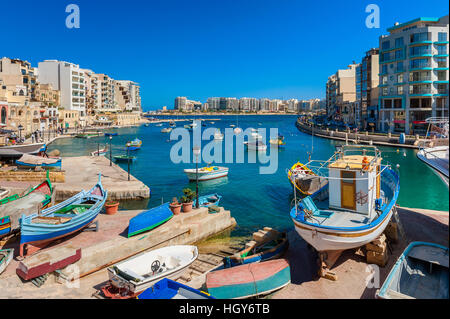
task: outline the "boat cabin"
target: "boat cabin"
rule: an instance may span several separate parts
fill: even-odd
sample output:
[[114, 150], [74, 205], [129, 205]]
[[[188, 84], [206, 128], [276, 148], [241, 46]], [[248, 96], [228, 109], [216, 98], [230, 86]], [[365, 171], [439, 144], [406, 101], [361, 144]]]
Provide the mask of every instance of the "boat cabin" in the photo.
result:
[[334, 160], [328, 165], [329, 175], [329, 208], [339, 210], [344, 210], [371, 216], [375, 208], [375, 200], [381, 197], [381, 181], [380, 177], [381, 165], [381, 158], [378, 150], [374, 149], [375, 155], [365, 155], [369, 152], [365, 149], [359, 149], [359, 154], [351, 154], [345, 149], [338, 152]]

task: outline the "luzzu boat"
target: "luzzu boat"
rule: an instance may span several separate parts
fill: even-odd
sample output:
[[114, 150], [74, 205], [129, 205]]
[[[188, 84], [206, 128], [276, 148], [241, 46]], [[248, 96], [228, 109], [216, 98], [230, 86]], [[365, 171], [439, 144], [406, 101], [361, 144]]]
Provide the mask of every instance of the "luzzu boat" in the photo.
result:
[[269, 141], [270, 145], [281, 148], [285, 146], [287, 144], [284, 141], [284, 137], [281, 135], [280, 134], [277, 138], [271, 139]]
[[449, 299], [449, 248], [437, 244], [424, 242], [411, 242], [394, 265], [382, 286], [376, 293], [376, 298], [387, 299]]
[[[206, 167], [198, 168], [198, 179], [199, 181], [203, 181], [224, 177], [228, 175], [229, 168], [225, 167], [213, 166], [208, 166]], [[185, 169], [184, 171], [190, 181], [195, 181], [197, 178], [197, 171], [194, 167], [194, 169]]]
[[381, 153], [376, 147], [359, 145], [349, 146], [345, 145], [339, 150], [327, 161], [329, 173], [329, 194], [327, 198], [314, 202], [314, 196], [308, 196], [300, 201], [299, 205], [294, 205], [290, 213], [297, 232], [302, 238], [319, 252], [330, 251], [340, 251], [359, 247], [376, 239], [385, 229], [390, 220], [394, 210], [400, 188], [398, 175], [388, 166], [381, 164]]
[[136, 138], [136, 139], [133, 140], [127, 143], [126, 145], [129, 151], [132, 151], [139, 150], [142, 145], [142, 141]]
[[290, 181], [301, 194], [306, 195], [310, 195], [317, 194], [324, 190], [328, 184], [328, 180], [313, 171], [307, 165], [297, 162], [291, 168], [287, 173]]
[[23, 214], [20, 220], [20, 228], [21, 232], [20, 241], [20, 255], [24, 257], [24, 252], [28, 246], [32, 246], [36, 248], [40, 248], [57, 239], [67, 236], [80, 230], [89, 225], [97, 216], [103, 207], [107, 197], [107, 192], [103, 187], [101, 183], [101, 174], [99, 174], [99, 179], [96, 185], [92, 189], [87, 192], [83, 190], [74, 196], [58, 204], [46, 209], [39, 213], [37, 212], [27, 216]]

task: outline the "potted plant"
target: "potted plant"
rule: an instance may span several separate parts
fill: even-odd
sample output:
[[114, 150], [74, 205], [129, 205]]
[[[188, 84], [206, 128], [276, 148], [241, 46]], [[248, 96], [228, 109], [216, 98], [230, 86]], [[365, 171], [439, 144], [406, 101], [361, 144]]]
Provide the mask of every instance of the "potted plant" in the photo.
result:
[[169, 205], [170, 208], [173, 214], [176, 215], [180, 214], [181, 209], [181, 205], [178, 201], [176, 197], [173, 197], [172, 201]]
[[181, 197], [181, 201], [183, 208], [183, 212], [188, 212], [192, 210], [193, 201], [196, 196], [196, 192], [195, 192], [188, 188], [184, 188], [183, 191], [184, 196]]
[[115, 201], [109, 201], [105, 203], [105, 206], [106, 214], [110, 215], [114, 215], [118, 210], [119, 202]]

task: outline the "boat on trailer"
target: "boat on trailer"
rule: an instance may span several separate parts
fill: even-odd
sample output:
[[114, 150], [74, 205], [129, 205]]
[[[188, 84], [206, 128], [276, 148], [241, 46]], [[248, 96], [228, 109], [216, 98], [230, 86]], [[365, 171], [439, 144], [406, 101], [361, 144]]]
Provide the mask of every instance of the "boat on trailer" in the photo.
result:
[[135, 298], [139, 299], [216, 299], [207, 293], [166, 278], [164, 278], [158, 282], [153, 286], [149, 288], [140, 294]]
[[290, 215], [297, 232], [302, 238], [319, 252], [338, 251], [360, 247], [372, 241], [382, 234], [389, 222], [394, 211], [400, 188], [398, 175], [389, 165], [382, 165], [381, 153], [375, 146], [357, 145], [343, 145], [326, 163], [329, 173], [328, 177], [329, 187], [328, 197], [322, 198], [318, 196], [307, 196], [291, 209]]
[[376, 297], [382, 299], [449, 299], [449, 248], [434, 243], [422, 242], [411, 242], [394, 265], [382, 286], [376, 293]]
[[162, 248], [143, 253], [107, 268], [109, 277], [109, 283], [100, 289], [106, 297], [117, 299], [124, 299], [136, 297], [141, 292], [151, 287], [160, 280], [164, 278], [175, 279], [179, 278], [198, 257], [198, 250], [196, 246], [184, 245], [176, 245]]
[[184, 173], [186, 174], [190, 181], [196, 181], [198, 175], [198, 180], [200, 181], [204, 181], [219, 178], [224, 177], [228, 175], [229, 170], [227, 167], [213, 166], [205, 166], [207, 167], [198, 168], [198, 170], [197, 171], [194, 167], [194, 169], [184, 169]]
[[19, 221], [21, 234], [20, 239], [20, 256], [31, 253], [47, 245], [57, 239], [67, 236], [80, 230], [88, 226], [97, 216], [103, 207], [107, 197], [107, 192], [103, 187], [101, 183], [101, 173], [99, 177], [97, 184], [88, 191], [83, 190], [74, 196], [60, 203], [46, 209], [41, 212], [36, 212], [27, 216], [23, 214]]
[[327, 188], [328, 184], [328, 180], [324, 177], [320, 176], [320, 172], [315, 172], [306, 165], [299, 162], [296, 162], [287, 173], [288, 178], [290, 181], [301, 194], [306, 195], [312, 195], [321, 192]]

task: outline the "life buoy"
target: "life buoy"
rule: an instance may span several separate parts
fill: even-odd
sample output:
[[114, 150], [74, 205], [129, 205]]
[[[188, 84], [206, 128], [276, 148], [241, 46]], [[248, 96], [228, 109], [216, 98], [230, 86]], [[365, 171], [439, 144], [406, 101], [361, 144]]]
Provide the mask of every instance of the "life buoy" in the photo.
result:
[[364, 170], [368, 170], [369, 168], [369, 162], [366, 156], [364, 156], [362, 162], [362, 169]]

